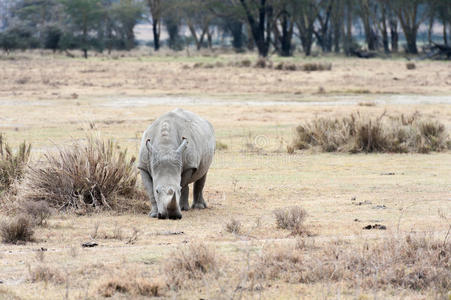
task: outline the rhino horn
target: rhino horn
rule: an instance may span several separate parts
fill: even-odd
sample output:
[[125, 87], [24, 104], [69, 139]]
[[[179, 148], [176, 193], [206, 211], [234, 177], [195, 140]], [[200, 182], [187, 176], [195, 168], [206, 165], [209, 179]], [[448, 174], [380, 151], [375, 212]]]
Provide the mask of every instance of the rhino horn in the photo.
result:
[[182, 142], [176, 151], [176, 152], [181, 154], [186, 149], [188, 141], [187, 140], [185, 137], [182, 137]]
[[173, 210], [177, 209], [177, 202], [175, 193], [174, 193], [171, 200], [170, 201], [167, 206], [167, 210]]

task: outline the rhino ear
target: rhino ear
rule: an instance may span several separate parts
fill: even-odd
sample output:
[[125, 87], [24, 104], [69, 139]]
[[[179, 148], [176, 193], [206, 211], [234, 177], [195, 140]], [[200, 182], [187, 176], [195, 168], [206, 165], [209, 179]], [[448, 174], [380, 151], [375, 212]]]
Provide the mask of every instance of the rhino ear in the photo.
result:
[[146, 147], [149, 152], [150, 153], [154, 152], [154, 149], [150, 141], [150, 139], [147, 139], [146, 143]]
[[184, 137], [182, 137], [182, 142], [176, 151], [178, 153], [183, 153], [183, 152], [186, 148], [188, 143], [187, 139]]

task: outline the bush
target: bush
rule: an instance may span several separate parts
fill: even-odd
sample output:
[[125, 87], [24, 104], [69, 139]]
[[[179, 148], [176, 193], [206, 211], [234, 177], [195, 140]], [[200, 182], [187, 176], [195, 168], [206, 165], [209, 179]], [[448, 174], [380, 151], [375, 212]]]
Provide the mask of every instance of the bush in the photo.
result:
[[343, 242], [330, 242], [322, 247], [322, 250], [315, 252], [302, 250], [304, 248], [270, 246], [266, 249], [255, 266], [254, 276], [268, 280], [280, 279], [293, 283], [315, 283], [338, 282], [347, 281], [353, 288], [376, 289], [391, 287], [415, 290], [422, 290], [433, 289], [437, 292], [447, 293], [451, 287], [451, 241], [435, 239], [431, 236], [410, 234], [405, 236], [393, 236], [380, 242], [358, 244], [354, 241], [350, 244]]
[[291, 230], [293, 235], [309, 235], [309, 234], [304, 225], [304, 222], [306, 218], [307, 214], [305, 210], [298, 206], [292, 206], [294, 207], [283, 209], [274, 210], [274, 214], [276, 219], [276, 224], [278, 228]]
[[352, 114], [348, 117], [328, 119], [324, 118], [315, 119], [309, 123], [299, 125], [296, 129], [296, 135], [292, 145], [297, 149], [304, 149], [317, 146], [324, 152], [349, 152], [353, 153], [364, 152], [368, 153], [373, 152], [384, 152], [405, 153], [410, 152], [427, 153], [431, 151], [442, 151], [448, 148], [449, 142], [449, 138], [444, 125], [436, 121], [425, 120], [417, 113], [407, 117], [405, 115], [395, 116], [389, 116], [384, 113], [376, 118], [361, 116], [358, 112], [357, 114]]
[[29, 267], [29, 271], [30, 281], [33, 282], [38, 282], [42, 281], [46, 283], [51, 282], [58, 284], [61, 284], [65, 282], [65, 279], [61, 273], [61, 272], [56, 269], [50, 267], [43, 264], [40, 264], [35, 267]]
[[16, 217], [9, 221], [4, 221], [0, 226], [0, 233], [2, 240], [2, 242], [7, 243], [13, 244], [24, 243], [29, 241], [33, 241], [33, 235], [34, 233], [33, 228], [33, 224], [29, 217], [21, 215]]
[[89, 137], [85, 142], [75, 142], [69, 147], [60, 148], [56, 154], [45, 154], [43, 163], [30, 169], [19, 192], [21, 197], [26, 201], [47, 201], [51, 207], [62, 209], [94, 207], [106, 207], [116, 210], [132, 209], [134, 204], [127, 201], [120, 201], [126, 197], [130, 198], [139, 195], [137, 188], [137, 171], [134, 166], [135, 158], [127, 159], [127, 150], [122, 151], [112, 140], [104, 141], [98, 138]]
[[13, 151], [9, 145], [3, 140], [3, 136], [0, 132], [0, 192], [4, 191], [8, 191], [12, 184], [14, 182], [21, 179], [23, 176], [25, 168], [29, 161], [31, 149], [31, 145], [24, 142], [20, 144], [17, 151]]
[[33, 202], [35, 201], [28, 201], [21, 204], [26, 214], [28, 214], [36, 225], [44, 225], [46, 221], [51, 215], [51, 211], [49, 206], [47, 202], [43, 201]]
[[242, 225], [241, 222], [235, 219], [231, 219], [226, 225], [226, 231], [230, 233], [238, 234], [241, 233], [242, 227], [241, 229]]
[[332, 70], [332, 64], [330, 63], [306, 63], [300, 68], [303, 70], [308, 72], [315, 71], [328, 71]]
[[178, 251], [174, 251], [170, 256], [165, 266], [164, 270], [167, 277], [167, 282], [169, 282], [172, 288], [177, 289], [183, 286], [187, 280], [201, 280], [206, 273], [218, 271], [218, 263], [214, 252], [204, 244], [195, 244], [197, 245], [192, 245], [187, 249], [179, 249]]
[[406, 64], [406, 68], [409, 70], [413, 70], [417, 68], [416, 67], [415, 63], [411, 62], [410, 62]]
[[136, 274], [130, 273], [126, 273], [119, 276], [113, 276], [104, 280], [98, 288], [99, 293], [104, 297], [112, 297], [116, 293], [128, 294], [129, 295], [134, 296], [157, 297], [162, 296], [162, 292], [164, 287], [160, 281], [154, 280], [150, 280]]

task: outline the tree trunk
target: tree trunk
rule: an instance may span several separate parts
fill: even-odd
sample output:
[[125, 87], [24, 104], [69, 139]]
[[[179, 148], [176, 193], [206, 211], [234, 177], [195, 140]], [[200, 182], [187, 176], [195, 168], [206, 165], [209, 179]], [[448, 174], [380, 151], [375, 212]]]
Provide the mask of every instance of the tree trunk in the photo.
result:
[[289, 22], [287, 13], [284, 13], [282, 19], [281, 25], [282, 29], [282, 34], [279, 38], [280, 44], [280, 55], [286, 57], [291, 56], [292, 54], [292, 44], [293, 26], [293, 22]]
[[270, 40], [271, 35], [272, 13], [272, 7], [266, 3], [266, 0], [260, 0], [260, 4], [258, 10], [258, 22], [257, 22], [249, 8], [247, 2], [244, 0], [240, 0], [240, 1], [245, 12], [251, 30], [252, 36], [256, 45], [258, 50], [259, 56], [264, 57], [268, 56], [271, 39]]
[[350, 56], [350, 52], [352, 45], [352, 6], [353, 8], [352, 2], [348, 0], [347, 5], [346, 27], [346, 29], [345, 47], [345, 51], [346, 55]]
[[431, 44], [432, 44], [433, 27], [434, 25], [434, 14], [431, 13], [430, 20], [429, 18], [428, 35], [428, 43]]
[[229, 26], [232, 36], [232, 44], [233, 48], [237, 51], [241, 51], [243, 47], [243, 24], [240, 22], [235, 21]]
[[411, 54], [418, 54], [417, 43], [417, 30], [415, 29], [409, 30], [411, 29], [405, 29], [405, 34], [407, 45], [407, 52]]
[[382, 21], [381, 19], [382, 25], [382, 36], [384, 51], [386, 53], [390, 53], [388, 36], [387, 27], [386, 8], [385, 4], [382, 4]]
[[445, 21], [443, 21], [443, 36], [444, 44], [447, 45], [448, 45], [447, 30], [447, 22]]
[[391, 44], [391, 51], [396, 53], [399, 49], [399, 40], [398, 25], [398, 21], [394, 18], [390, 20], [390, 26]]
[[160, 49], [160, 20], [153, 19], [153, 28], [154, 46], [154, 50], [157, 51]]

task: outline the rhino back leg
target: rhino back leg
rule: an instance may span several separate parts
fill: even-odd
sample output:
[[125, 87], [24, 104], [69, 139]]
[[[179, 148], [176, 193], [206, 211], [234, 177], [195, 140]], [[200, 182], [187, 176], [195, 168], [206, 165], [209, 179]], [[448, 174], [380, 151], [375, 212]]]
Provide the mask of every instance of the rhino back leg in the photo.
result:
[[189, 210], [189, 200], [188, 202], [189, 194], [189, 186], [187, 185], [183, 187], [182, 187], [181, 191], [180, 204], [179, 202], [180, 208], [182, 211], [186, 211]]
[[194, 183], [194, 188], [193, 195], [194, 200], [192, 206], [192, 208], [199, 209], [203, 209], [207, 207], [207, 206], [203, 197], [203, 190], [206, 180], [207, 174], [205, 174], [205, 175]]
[[155, 218], [158, 216], [158, 210], [156, 201], [153, 192], [153, 183], [152, 179], [150, 175], [147, 171], [143, 170], [140, 170], [141, 175], [143, 184], [148, 194], [151, 204], [152, 208], [150, 213], [149, 214], [150, 217]]

